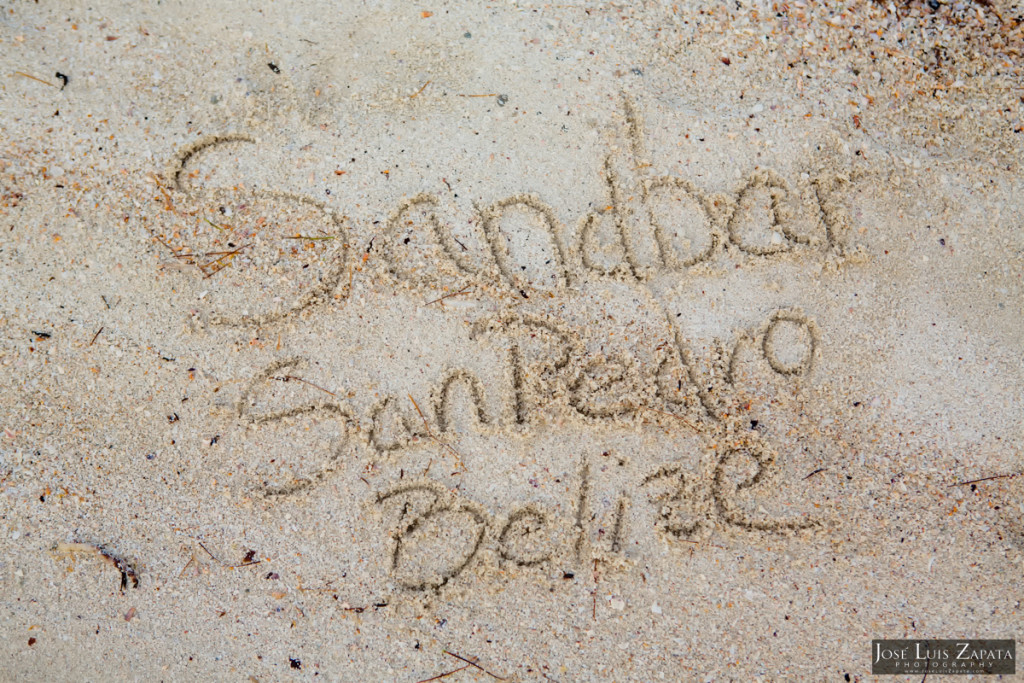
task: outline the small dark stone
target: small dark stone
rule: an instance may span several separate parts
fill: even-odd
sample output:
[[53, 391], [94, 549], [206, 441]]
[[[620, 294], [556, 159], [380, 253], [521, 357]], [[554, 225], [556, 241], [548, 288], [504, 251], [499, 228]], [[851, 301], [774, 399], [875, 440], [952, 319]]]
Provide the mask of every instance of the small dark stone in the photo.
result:
[[[268, 62], [267, 65], [272, 71], [276, 74], [280, 73], [280, 69], [276, 64], [272, 62]], [[294, 667], [297, 668], [299, 667]]]
[[289, 658], [290, 665], [292, 669], [301, 669], [302, 665], [300, 660], [295, 658]]
[[[936, 0], [929, 0], [928, 3], [929, 7], [934, 11], [938, 10], [940, 6], [940, 3]], [[849, 680], [848, 676], [846, 680]]]

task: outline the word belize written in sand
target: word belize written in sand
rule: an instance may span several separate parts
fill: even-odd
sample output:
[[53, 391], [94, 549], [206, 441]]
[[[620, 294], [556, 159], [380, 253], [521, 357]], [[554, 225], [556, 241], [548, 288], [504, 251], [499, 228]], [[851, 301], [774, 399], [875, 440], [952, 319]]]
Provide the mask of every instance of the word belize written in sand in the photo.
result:
[[[737, 364], [759, 362], [794, 391], [813, 368], [821, 334], [812, 319], [796, 308], [778, 308], [758, 328], [742, 331], [730, 345], [715, 338], [703, 363], [657, 294], [717, 259], [817, 258], [833, 266], [858, 253], [845, 245], [850, 223], [837, 196], [848, 177], [838, 173], [803, 174], [798, 193], [771, 170], [756, 170], [734, 196], [706, 194], [687, 179], [674, 176], [649, 177], [642, 124], [636, 105], [626, 98], [624, 109], [630, 158], [623, 162], [610, 153], [602, 165], [607, 192], [600, 209], [582, 217], [571, 240], [550, 206], [534, 195], [515, 195], [478, 210], [474, 221], [443, 221], [438, 215], [441, 197], [423, 193], [400, 203], [359, 259], [352, 259], [348, 221], [320, 201], [282, 191], [191, 187], [186, 167], [201, 153], [224, 144], [256, 141], [245, 134], [209, 136], [181, 150], [167, 175], [172, 192], [161, 199], [176, 220], [172, 231], [153, 230], [154, 238], [172, 251], [178, 263], [193, 264], [210, 285], [212, 307], [204, 321], [211, 326], [265, 326], [300, 317], [320, 307], [342, 304], [351, 294], [354, 275], [370, 268], [415, 290], [448, 289], [450, 296], [473, 291], [515, 301], [504, 313], [475, 320], [470, 336], [473, 341], [496, 339], [506, 358], [507, 391], [500, 398], [507, 408], [499, 419], [488, 414], [482, 380], [467, 368], [443, 369], [425, 414], [411, 396], [388, 395], [360, 417], [344, 400], [316, 401], [269, 411], [254, 411], [255, 397], [269, 381], [293, 378], [303, 359], [278, 360], [253, 377], [234, 405], [237, 419], [255, 429], [306, 418], [337, 423], [343, 436], [315, 472], [260, 489], [272, 500], [312, 490], [361, 453], [395, 462], [403, 451], [427, 440], [461, 458], [452, 446], [455, 394], [467, 397], [477, 426], [494, 434], [524, 434], [554, 427], [537, 412], [555, 406], [570, 416], [570, 428], [636, 429], [641, 423], [698, 437], [712, 460], [704, 473], [684, 460], [657, 465], [620, 495], [600, 531], [604, 550], [589, 541], [590, 463], [582, 459], [573, 518], [560, 520], [532, 502], [495, 518], [478, 504], [425, 477], [405, 480], [403, 468], [392, 487], [376, 492], [372, 502], [393, 511], [391, 568], [398, 585], [411, 590], [440, 589], [489, 551], [501, 562], [529, 568], [555, 561], [585, 563], [597, 553], [622, 554], [629, 503], [642, 488], [653, 506], [653, 525], [669, 536], [691, 542], [704, 540], [719, 526], [776, 534], [817, 527], [822, 520], [809, 516], [776, 517], [748, 512], [750, 492], [765, 489], [777, 468], [775, 451], [749, 422], [749, 404]], [[588, 351], [600, 328], [582, 333], [529, 306], [578, 295], [580, 285], [604, 279], [637, 288], [665, 320], [667, 335], [651, 362], [640, 364], [627, 355]], [[548, 248], [522, 249], [530, 227], [542, 229]], [[453, 533], [463, 539], [440, 554], [426, 539]], [[247, 304], [243, 311], [218, 306], [217, 291]], [[315, 235], [296, 229], [321, 225]], [[428, 556], [416, 557], [417, 548], [430, 548]]]

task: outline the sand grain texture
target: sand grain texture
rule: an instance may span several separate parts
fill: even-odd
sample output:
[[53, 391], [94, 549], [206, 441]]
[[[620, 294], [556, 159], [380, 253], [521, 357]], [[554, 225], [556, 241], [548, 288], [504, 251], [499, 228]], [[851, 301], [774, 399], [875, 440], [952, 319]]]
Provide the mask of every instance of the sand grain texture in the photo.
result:
[[466, 666], [443, 680], [870, 680], [870, 639], [1019, 636], [1024, 499], [1021, 439], [1024, 239], [1021, 4], [1012, 2], [564, 4], [165, 3], [149, 7], [105, 1], [5, 6], [0, 23], [0, 648], [4, 680], [424, 680]]

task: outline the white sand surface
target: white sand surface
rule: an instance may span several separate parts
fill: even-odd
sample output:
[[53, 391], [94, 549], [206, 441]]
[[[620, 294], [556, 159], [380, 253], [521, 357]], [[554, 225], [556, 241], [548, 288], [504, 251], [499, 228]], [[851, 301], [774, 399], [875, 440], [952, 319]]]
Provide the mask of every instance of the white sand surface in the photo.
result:
[[1024, 484], [1022, 455], [1024, 204], [1021, 54], [1024, 10], [1019, 2], [339, 3], [123, 2], [4, 3], [0, 31], [0, 680], [250, 680], [423, 681], [449, 672], [449, 681], [870, 680], [872, 638], [1020, 637]]

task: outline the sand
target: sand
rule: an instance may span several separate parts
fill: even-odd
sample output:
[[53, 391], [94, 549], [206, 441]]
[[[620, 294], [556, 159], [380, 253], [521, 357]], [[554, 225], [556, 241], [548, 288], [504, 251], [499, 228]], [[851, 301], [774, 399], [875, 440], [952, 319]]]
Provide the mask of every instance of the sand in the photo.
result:
[[870, 680], [872, 638], [1020, 637], [1024, 488], [1022, 453], [1024, 205], [1020, 5], [1009, 2], [564, 4], [498, 3], [122, 3], [12, 4], [0, 18], [0, 647], [3, 680], [274, 680], [485, 681]]

